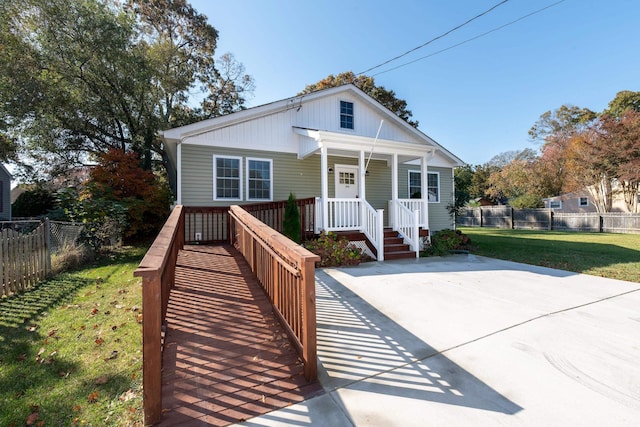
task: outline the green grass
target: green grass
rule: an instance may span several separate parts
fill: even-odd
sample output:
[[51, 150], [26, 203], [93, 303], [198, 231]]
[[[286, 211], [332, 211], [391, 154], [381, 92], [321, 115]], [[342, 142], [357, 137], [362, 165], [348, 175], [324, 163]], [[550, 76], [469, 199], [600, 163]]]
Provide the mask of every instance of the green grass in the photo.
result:
[[599, 276], [635, 282], [640, 282], [640, 235], [628, 234], [586, 233], [495, 229], [489, 228], [465, 228], [459, 229], [469, 236], [476, 254], [490, 257]]
[[129, 247], [82, 269], [54, 277], [31, 290], [0, 300], [0, 426], [23, 426], [27, 424], [49, 426], [85, 425], [90, 426], [117, 426], [142, 425], [142, 373], [141, 290], [140, 281], [132, 275], [146, 249]]

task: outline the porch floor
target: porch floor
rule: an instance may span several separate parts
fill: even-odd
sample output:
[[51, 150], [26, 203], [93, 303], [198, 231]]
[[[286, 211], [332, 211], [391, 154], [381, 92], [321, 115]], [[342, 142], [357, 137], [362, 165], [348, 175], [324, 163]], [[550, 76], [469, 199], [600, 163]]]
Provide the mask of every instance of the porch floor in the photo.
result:
[[308, 383], [303, 376], [303, 366], [279, 323], [273, 314], [271, 305], [240, 253], [229, 245], [213, 246], [187, 246], [180, 252], [176, 269], [176, 284], [172, 291], [168, 305], [162, 380], [162, 426], [223, 426], [239, 422], [304, 400], [324, 392], [319, 382]]

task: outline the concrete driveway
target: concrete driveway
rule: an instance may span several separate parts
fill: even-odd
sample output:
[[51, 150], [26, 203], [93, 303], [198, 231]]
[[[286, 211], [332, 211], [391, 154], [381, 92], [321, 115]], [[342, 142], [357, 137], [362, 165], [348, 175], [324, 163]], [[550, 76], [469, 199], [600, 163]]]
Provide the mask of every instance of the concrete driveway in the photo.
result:
[[468, 255], [440, 258], [366, 263], [356, 267], [318, 270], [316, 275], [319, 360], [320, 380], [327, 394], [244, 422], [244, 426], [479, 426], [512, 425], [535, 426], [638, 426], [640, 422], [640, 284], [613, 280]]

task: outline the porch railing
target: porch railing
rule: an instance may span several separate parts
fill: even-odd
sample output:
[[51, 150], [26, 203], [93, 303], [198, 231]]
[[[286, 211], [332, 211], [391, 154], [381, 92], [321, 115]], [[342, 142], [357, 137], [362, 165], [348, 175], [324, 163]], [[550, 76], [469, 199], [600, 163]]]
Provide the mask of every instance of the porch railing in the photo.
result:
[[394, 222], [393, 227], [406, 241], [410, 246], [411, 250], [416, 252], [416, 258], [419, 258], [420, 244], [419, 226], [420, 218], [420, 210], [412, 210], [399, 200], [393, 201], [390, 201], [390, 210], [393, 214]]
[[362, 230], [367, 237], [376, 249], [377, 253], [377, 261], [384, 261], [384, 233], [383, 210], [381, 209], [375, 210], [370, 204], [363, 200], [362, 207], [363, 216]]
[[420, 227], [428, 227], [427, 212], [424, 208], [423, 199], [397, 199], [398, 203], [404, 206], [413, 212], [420, 211], [419, 223], [418, 223]]
[[362, 199], [354, 198], [331, 198], [327, 200], [328, 218], [328, 224], [323, 228], [327, 231], [342, 231], [359, 230], [362, 224], [361, 219], [361, 205]]
[[143, 340], [143, 392], [145, 425], [149, 425], [159, 422], [162, 412], [162, 387], [161, 383], [162, 355], [162, 325], [165, 319], [170, 291], [175, 282], [175, 270], [178, 253], [183, 248], [185, 235], [184, 226], [184, 211], [182, 206], [175, 206], [164, 226], [134, 273], [134, 277], [142, 277]]
[[[216, 207], [184, 207], [185, 217], [185, 242], [217, 243], [230, 241], [228, 232], [229, 226], [229, 206], [220, 206]], [[277, 231], [282, 233], [284, 217], [284, 213], [287, 201], [269, 202], [242, 205], [243, 209], [249, 212], [257, 218]], [[316, 220], [315, 210], [316, 198], [296, 199], [296, 204], [300, 213], [300, 222], [301, 238], [304, 240], [313, 238], [316, 229], [315, 218]]]
[[231, 226], [231, 241], [243, 255], [274, 307], [274, 311], [281, 321], [304, 363], [304, 373], [307, 380], [317, 379], [316, 319], [315, 296], [315, 262], [320, 261], [320, 257], [293, 242], [256, 218], [239, 206], [232, 206], [230, 210]]

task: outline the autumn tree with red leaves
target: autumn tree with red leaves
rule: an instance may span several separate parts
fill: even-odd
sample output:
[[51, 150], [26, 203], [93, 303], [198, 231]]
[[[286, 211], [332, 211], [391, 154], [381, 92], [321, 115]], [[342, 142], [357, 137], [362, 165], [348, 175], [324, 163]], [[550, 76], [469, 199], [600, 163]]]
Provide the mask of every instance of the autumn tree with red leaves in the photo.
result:
[[127, 222], [124, 231], [124, 238], [138, 238], [152, 235], [158, 231], [168, 216], [170, 203], [170, 191], [167, 184], [159, 179], [152, 171], [143, 168], [139, 156], [134, 152], [125, 152], [116, 148], [100, 155], [98, 159], [99, 164], [93, 168], [87, 188], [87, 194], [91, 199], [121, 203], [125, 207]]

